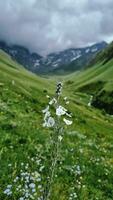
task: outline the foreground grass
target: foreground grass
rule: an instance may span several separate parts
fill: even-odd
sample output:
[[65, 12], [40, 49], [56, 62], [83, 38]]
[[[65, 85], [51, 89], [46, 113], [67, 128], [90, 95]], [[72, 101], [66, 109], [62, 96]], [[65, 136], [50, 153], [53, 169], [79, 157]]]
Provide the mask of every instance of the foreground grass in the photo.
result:
[[[42, 78], [38, 78], [23, 69], [14, 69], [5, 64], [1, 60], [0, 67], [0, 199], [9, 200], [7, 199], [16, 200], [22, 198], [23, 193], [26, 193], [26, 199], [41, 199], [44, 185], [48, 176], [48, 172], [50, 165], [50, 156], [51, 152], [50, 137], [52, 130], [44, 129], [42, 127], [42, 110], [47, 104], [46, 94], [51, 95], [54, 91], [54, 81], [47, 80]], [[73, 124], [68, 130], [65, 126], [65, 133], [61, 148], [60, 157], [52, 190], [51, 200], [72, 200], [76, 199], [81, 200], [112, 200], [113, 196], [113, 157], [112, 159], [113, 151], [113, 123], [112, 125], [113, 118], [100, 111], [90, 107], [88, 107], [90, 96], [86, 94], [82, 94], [74, 91], [73, 87], [70, 92], [65, 84], [64, 87], [64, 95], [68, 95], [70, 101], [69, 108], [73, 115]], [[12, 188], [12, 194], [8, 195], [4, 194], [7, 186]], [[32, 184], [35, 184], [35, 189]]]

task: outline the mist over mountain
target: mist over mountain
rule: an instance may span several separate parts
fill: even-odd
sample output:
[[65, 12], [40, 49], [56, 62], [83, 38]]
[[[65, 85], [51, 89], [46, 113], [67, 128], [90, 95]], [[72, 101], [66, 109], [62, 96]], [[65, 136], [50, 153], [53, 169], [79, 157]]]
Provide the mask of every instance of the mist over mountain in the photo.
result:
[[96, 54], [100, 51], [104, 49], [107, 45], [107, 43], [103, 41], [104, 42], [97, 43], [91, 46], [89, 46], [82, 48], [72, 48], [57, 52], [58, 53], [53, 53], [49, 54], [45, 57], [42, 56], [35, 52], [31, 52], [30, 50], [23, 46], [17, 45], [9, 45], [5, 42], [4, 41], [0, 41], [0, 49], [4, 50], [7, 53], [15, 60], [29, 70], [35, 73], [39, 73], [43, 74], [48, 73], [59, 73], [72, 72], [74, 71], [83, 69]]
[[101, 41], [105, 41], [109, 42], [113, 40], [113, 25], [112, 21], [113, 17], [113, 0], [91, 0], [93, 1], [85, 0], [56, 0], [41, 0], [43, 1], [35, 0], [22, 0], [18, 1], [12, 0], [0, 0], [0, 38], [5, 41], [12, 44], [16, 44], [27, 47], [33, 51], [38, 52], [42, 55], [46, 55], [53, 52], [62, 51], [64, 49], [84, 47]]

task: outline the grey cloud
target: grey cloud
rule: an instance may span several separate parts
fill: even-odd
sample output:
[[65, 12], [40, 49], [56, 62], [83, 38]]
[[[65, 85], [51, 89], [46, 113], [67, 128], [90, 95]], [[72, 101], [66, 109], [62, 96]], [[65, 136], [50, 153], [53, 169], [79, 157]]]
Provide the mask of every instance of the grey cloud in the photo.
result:
[[45, 54], [56, 51], [71, 47], [76, 47], [83, 46], [103, 40], [111, 40], [113, 37], [113, 27], [112, 23], [113, 19], [113, 1], [111, 0], [64, 0], [21, 0], [17, 1], [13, 0], [0, 0], [0, 39], [3, 39], [11, 43], [16, 43], [22, 45], [24, 45], [33, 51], [37, 51], [41, 54]]

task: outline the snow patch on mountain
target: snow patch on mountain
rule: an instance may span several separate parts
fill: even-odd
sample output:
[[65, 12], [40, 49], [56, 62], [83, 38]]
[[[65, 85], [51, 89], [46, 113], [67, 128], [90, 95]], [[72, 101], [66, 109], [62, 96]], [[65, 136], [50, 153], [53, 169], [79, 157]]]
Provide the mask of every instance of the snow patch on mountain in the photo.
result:
[[71, 59], [71, 62], [81, 57], [81, 55], [77, 55], [77, 56]]
[[91, 48], [91, 52], [95, 52], [99, 50], [97, 48], [93, 48], [92, 50]]
[[85, 50], [85, 53], [89, 53], [90, 51], [89, 47], [88, 49]]
[[34, 67], [36, 67], [40, 65], [40, 60], [36, 60], [34, 64]]

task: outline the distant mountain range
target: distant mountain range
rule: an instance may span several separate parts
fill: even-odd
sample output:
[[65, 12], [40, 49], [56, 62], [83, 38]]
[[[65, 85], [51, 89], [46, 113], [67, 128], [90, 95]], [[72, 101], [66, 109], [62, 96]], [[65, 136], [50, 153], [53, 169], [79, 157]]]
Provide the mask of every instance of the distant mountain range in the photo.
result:
[[91, 46], [90, 46], [83, 48], [72, 48], [57, 52], [58, 53], [53, 53], [49, 54], [45, 57], [42, 56], [36, 53], [32, 53], [26, 48], [22, 46], [18, 45], [9, 45], [5, 42], [4, 41], [0, 41], [0, 49], [4, 50], [7, 53], [15, 60], [29, 70], [35, 73], [39, 73], [43, 74], [50, 73], [57, 73], [72, 72], [74, 71], [83, 69], [95, 56], [97, 53], [104, 49], [107, 45], [107, 43], [103, 41], [104, 42], [97, 43]]

